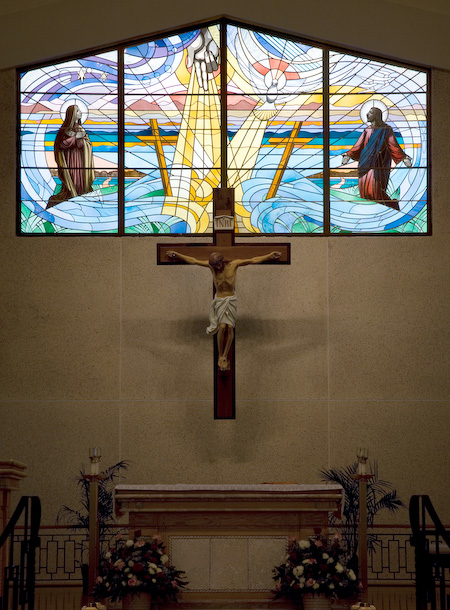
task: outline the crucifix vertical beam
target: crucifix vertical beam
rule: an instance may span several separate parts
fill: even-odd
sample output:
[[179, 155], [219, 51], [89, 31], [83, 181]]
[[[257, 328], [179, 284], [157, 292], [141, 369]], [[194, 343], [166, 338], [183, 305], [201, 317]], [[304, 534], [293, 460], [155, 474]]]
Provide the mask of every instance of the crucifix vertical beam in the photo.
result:
[[[225, 373], [220, 374], [217, 369], [218, 349], [217, 341], [214, 339], [214, 367], [215, 371], [214, 380], [214, 419], [235, 419], [235, 354], [236, 334], [229, 354], [230, 370]], [[219, 252], [224, 248], [231, 248], [234, 244], [234, 189], [222, 188], [214, 190], [214, 225], [215, 243]]]
[[[189, 244], [185, 243], [161, 244], [157, 245], [158, 264], [187, 264], [179, 259], [170, 258], [167, 254], [168, 251], [175, 251], [185, 256], [193, 257], [207, 262], [213, 252], [221, 253], [225, 260], [248, 259], [261, 256], [266, 256], [275, 251], [280, 252], [280, 257], [276, 260], [267, 260], [261, 264], [290, 264], [290, 244], [284, 243], [235, 243], [234, 196], [234, 188], [219, 188], [214, 190], [214, 231], [212, 243], [204, 244]], [[217, 355], [215, 352], [214, 363], [214, 419], [234, 419], [236, 415], [235, 410], [235, 337], [232, 348], [233, 352], [230, 361], [230, 370], [220, 371], [217, 365]]]

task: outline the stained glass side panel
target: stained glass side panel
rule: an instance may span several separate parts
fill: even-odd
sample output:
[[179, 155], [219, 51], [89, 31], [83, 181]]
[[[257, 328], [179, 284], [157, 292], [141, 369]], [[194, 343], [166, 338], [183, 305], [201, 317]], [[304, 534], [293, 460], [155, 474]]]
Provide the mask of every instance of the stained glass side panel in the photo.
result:
[[228, 172], [228, 186], [235, 188], [235, 206], [238, 233], [323, 233], [323, 50], [276, 36], [229, 25], [227, 29], [227, 66]]
[[127, 233], [199, 233], [212, 232], [212, 189], [220, 186], [221, 141], [220, 130], [220, 109], [219, 26], [211, 26], [125, 49], [125, 229]]
[[58, 233], [115, 233], [118, 227], [117, 186], [118, 137], [117, 128], [117, 52], [109, 52], [23, 72], [20, 81], [20, 119], [21, 123], [20, 160], [21, 234]]
[[428, 231], [427, 218], [427, 76], [424, 72], [340, 53], [330, 53], [330, 211], [332, 232], [362, 233], [424, 233]]

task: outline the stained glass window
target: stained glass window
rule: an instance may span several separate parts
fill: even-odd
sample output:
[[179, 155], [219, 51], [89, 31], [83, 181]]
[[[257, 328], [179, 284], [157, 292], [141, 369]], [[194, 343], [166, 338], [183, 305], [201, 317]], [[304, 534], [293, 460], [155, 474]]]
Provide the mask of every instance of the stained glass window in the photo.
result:
[[98, 234], [207, 234], [212, 232], [213, 189], [222, 186], [235, 188], [235, 229], [238, 234], [343, 234], [428, 233], [430, 215], [427, 194], [427, 71], [368, 58], [223, 20], [199, 28], [123, 45], [115, 49], [20, 72], [20, 231], [21, 235], [57, 233]]

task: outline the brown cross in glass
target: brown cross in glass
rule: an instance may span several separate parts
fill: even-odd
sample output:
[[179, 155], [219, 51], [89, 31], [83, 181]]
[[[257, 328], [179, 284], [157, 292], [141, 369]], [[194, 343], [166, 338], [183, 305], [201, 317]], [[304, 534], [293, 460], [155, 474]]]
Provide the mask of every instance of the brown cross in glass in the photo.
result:
[[269, 199], [275, 196], [280, 185], [285, 171], [288, 166], [289, 160], [294, 148], [306, 146], [304, 145], [309, 142], [314, 138], [300, 138], [299, 136], [303, 121], [296, 121], [290, 135], [286, 137], [273, 137], [268, 140], [269, 145], [274, 145], [278, 147], [284, 147], [283, 154], [278, 168], [273, 179], [266, 198]]
[[[234, 218], [234, 188], [218, 188], [213, 190], [214, 210], [214, 231], [212, 244], [158, 244], [158, 264], [187, 264], [184, 258], [197, 260], [194, 264], [199, 264], [210, 267], [209, 261], [212, 254], [217, 252], [226, 262], [241, 261], [245, 264], [249, 264], [249, 260], [264, 264], [290, 264], [290, 244], [284, 243], [272, 243], [268, 244], [254, 243], [235, 243]], [[214, 392], [215, 396], [214, 405], [214, 419], [235, 419], [235, 341], [234, 339], [224, 361], [216, 341], [214, 341]], [[276, 253], [276, 257], [271, 256]]]

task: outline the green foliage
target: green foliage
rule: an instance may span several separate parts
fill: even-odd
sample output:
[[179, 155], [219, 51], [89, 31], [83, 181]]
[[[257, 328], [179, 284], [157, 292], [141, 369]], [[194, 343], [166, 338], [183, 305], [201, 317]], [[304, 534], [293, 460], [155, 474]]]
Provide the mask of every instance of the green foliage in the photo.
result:
[[[99, 536], [101, 541], [111, 533], [109, 527], [114, 522], [113, 513], [113, 488], [116, 480], [120, 475], [121, 471], [126, 471], [129, 466], [129, 462], [125, 461], [121, 461], [100, 473], [106, 477], [99, 480], [98, 493], [99, 499], [98, 506]], [[73, 530], [84, 529], [89, 533], [89, 509], [90, 487], [89, 481], [84, 476], [83, 470], [80, 470], [79, 475], [75, 478], [80, 494], [80, 509], [78, 510], [63, 505], [58, 512], [56, 522], [58, 523], [63, 522], [67, 524], [69, 528]]]
[[[340, 531], [346, 544], [348, 554], [352, 560], [352, 566], [356, 567], [354, 563], [357, 556], [358, 538], [357, 528], [359, 511], [359, 482], [352, 477], [358, 472], [358, 461], [349, 466], [341, 468], [334, 468], [321, 470], [322, 480], [339, 484], [344, 488], [345, 498], [342, 521], [335, 516], [330, 516], [330, 524], [335, 528]], [[391, 512], [396, 512], [405, 505], [398, 495], [392, 484], [379, 478], [377, 461], [369, 467], [374, 477], [367, 482], [367, 519], [369, 527], [373, 525], [375, 516], [382, 510], [386, 509]], [[368, 534], [368, 549], [373, 551], [374, 547], [377, 543], [376, 535]]]

